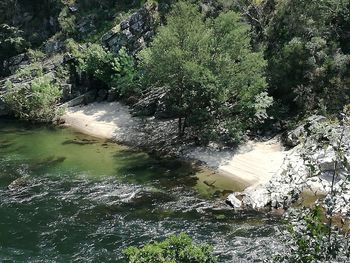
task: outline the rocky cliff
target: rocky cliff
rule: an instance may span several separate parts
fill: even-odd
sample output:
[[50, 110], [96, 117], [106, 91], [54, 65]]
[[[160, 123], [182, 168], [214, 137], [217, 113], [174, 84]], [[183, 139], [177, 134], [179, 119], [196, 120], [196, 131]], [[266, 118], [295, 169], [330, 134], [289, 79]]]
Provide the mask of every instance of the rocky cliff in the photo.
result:
[[[350, 128], [348, 124], [335, 123], [329, 122], [324, 116], [312, 116], [295, 129], [286, 133], [284, 137], [284, 141], [287, 146], [292, 147], [287, 154], [283, 164], [278, 173], [274, 175], [270, 181], [265, 184], [249, 188], [242, 193], [236, 193], [229, 196], [228, 200], [235, 208], [242, 209], [268, 210], [273, 209], [285, 209], [295, 202], [303, 202], [303, 196], [307, 196], [312, 199], [328, 196], [334, 179], [334, 185], [336, 200], [335, 211], [350, 216], [350, 185], [347, 178], [349, 174], [350, 146]], [[324, 198], [324, 202], [330, 199]]]

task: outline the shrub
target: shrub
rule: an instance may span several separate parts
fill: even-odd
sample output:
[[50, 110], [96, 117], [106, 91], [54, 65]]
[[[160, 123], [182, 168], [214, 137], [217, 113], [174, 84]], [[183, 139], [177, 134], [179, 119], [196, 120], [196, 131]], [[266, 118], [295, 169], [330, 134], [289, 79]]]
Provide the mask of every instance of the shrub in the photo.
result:
[[86, 73], [91, 77], [100, 81], [105, 84], [109, 88], [113, 88], [122, 96], [126, 96], [138, 92], [137, 87], [135, 84], [135, 80], [138, 74], [137, 73], [133, 57], [129, 56], [123, 47], [116, 55], [108, 51], [100, 45], [96, 44], [88, 44], [86, 47], [80, 46], [72, 40], [68, 40], [67, 43], [68, 48], [77, 61], [77, 68], [80, 73]]
[[76, 31], [76, 17], [72, 14], [71, 14], [69, 9], [67, 6], [63, 8], [58, 17], [58, 21], [63, 33], [68, 36], [74, 34]]
[[55, 106], [61, 96], [61, 92], [58, 85], [54, 84], [49, 77], [37, 77], [28, 85], [22, 84], [18, 86], [13, 85], [11, 82], [7, 82], [6, 85], [7, 91], [4, 98], [5, 103], [7, 104], [9, 108], [15, 115], [17, 117], [21, 119], [34, 121], [39, 122], [48, 122], [52, 120], [56, 115]]
[[213, 254], [213, 248], [210, 246], [205, 244], [203, 245], [195, 245], [192, 240], [187, 234], [181, 234], [177, 236], [171, 236], [165, 240], [161, 242], [156, 242], [148, 244], [141, 248], [131, 247], [127, 248], [124, 253], [129, 263], [213, 263], [217, 262], [217, 258]]

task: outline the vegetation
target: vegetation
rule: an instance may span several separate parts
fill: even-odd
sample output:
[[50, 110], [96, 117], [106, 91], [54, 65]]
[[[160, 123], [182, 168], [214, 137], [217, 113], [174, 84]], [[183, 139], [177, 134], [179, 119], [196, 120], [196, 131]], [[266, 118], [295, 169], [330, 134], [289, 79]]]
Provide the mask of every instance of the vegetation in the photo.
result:
[[161, 242], [156, 242], [148, 244], [141, 248], [130, 247], [124, 251], [124, 253], [129, 263], [213, 263], [218, 262], [216, 258], [213, 254], [213, 248], [210, 246], [205, 244], [203, 245], [198, 245], [194, 244], [192, 240], [187, 234], [181, 234], [177, 236], [171, 236]]
[[137, 76], [137, 73], [134, 64], [134, 59], [126, 53], [125, 49], [121, 49], [116, 55], [108, 51], [100, 45], [88, 43], [86, 47], [80, 46], [72, 40], [68, 40], [69, 49], [77, 62], [77, 69], [80, 74], [85, 73], [92, 78], [98, 80], [108, 88], [113, 88], [122, 96], [131, 95], [129, 94], [137, 91], [134, 88], [134, 81]]
[[340, 111], [349, 100], [350, 58], [349, 54], [347, 29], [350, 21], [349, 13], [350, 9], [349, 1], [335, 0], [316, 1], [312, 0], [301, 1], [283, 0], [277, 5], [275, 13], [267, 28], [267, 47], [266, 56], [269, 62], [268, 73], [270, 77], [270, 86], [273, 95], [288, 105], [289, 109], [297, 112], [324, 109], [328, 112]]
[[3, 62], [4, 60], [16, 55], [19, 53], [24, 52], [27, 47], [28, 47], [28, 43], [26, 41], [23, 36], [23, 32], [16, 27], [11, 26], [7, 24], [1, 24], [0, 27], [0, 77], [4, 70], [3, 67]]
[[[217, 133], [229, 133], [231, 138], [239, 139], [239, 135], [248, 127], [254, 123], [257, 112], [255, 103], [259, 96], [268, 96], [264, 92], [267, 86], [264, 75], [265, 62], [261, 52], [252, 52], [249, 35], [249, 26], [241, 20], [240, 15], [232, 11], [224, 13], [213, 19], [205, 19], [196, 6], [185, 2], [179, 2], [173, 6], [172, 11], [167, 18], [166, 26], [161, 27], [150, 48], [142, 51], [140, 55], [141, 63], [147, 83], [154, 88], [164, 87], [166, 91], [166, 106], [178, 119], [178, 131], [180, 136], [184, 135], [187, 127], [194, 128], [197, 135], [206, 127], [207, 134], [213, 132], [215, 126]], [[271, 100], [265, 100], [266, 103], [259, 106], [262, 110], [271, 105]]]
[[59, 100], [61, 95], [61, 92], [58, 86], [52, 82], [51, 78], [44, 76], [35, 78], [29, 85], [16, 86], [10, 82], [7, 82], [6, 85], [8, 91], [5, 96], [5, 102], [14, 113], [16, 117], [21, 119], [34, 121], [41, 122], [51, 121], [55, 117], [56, 113], [55, 106]]
[[[132, 29], [122, 29], [118, 25], [126, 14], [131, 14], [147, 1], [81, 0], [40, 0], [36, 1], [6, 0], [0, 2], [0, 77], [5, 76], [17, 68], [19, 62], [11, 68], [10, 58], [24, 52], [29, 65], [20, 67], [15, 77], [22, 82], [17, 84], [7, 80], [4, 100], [16, 117], [27, 120], [40, 121], [50, 121], [56, 113], [55, 107], [62, 97], [62, 91], [56, 80], [44, 75], [42, 61], [48, 57], [44, 52], [48, 39], [55, 34], [55, 46], [63, 45], [54, 52], [68, 51], [73, 67], [68, 69], [64, 63], [55, 69], [55, 78], [70, 78], [74, 89], [79, 85], [82, 78], [88, 88], [114, 90], [120, 98], [136, 101], [152, 91], [159, 91], [155, 100], [169, 116], [177, 118], [179, 138], [189, 137], [204, 145], [214, 140], [230, 144], [240, 143], [248, 132], [260, 128], [260, 124], [269, 119], [284, 119], [287, 125], [310, 114], [317, 113], [331, 116], [339, 113], [344, 106], [350, 103], [350, 0], [253, 0], [176, 1], [170, 0], [149, 1], [160, 4], [161, 15], [157, 16], [162, 26], [148, 32], [153, 40], [146, 48], [136, 55], [128, 53], [124, 47], [114, 54], [101, 44], [101, 37], [113, 25], [116, 31], [126, 30], [130, 37], [142, 41], [146, 39], [131, 34]], [[347, 250], [339, 245], [339, 233], [333, 223], [335, 190], [333, 186], [328, 198], [331, 202], [297, 214], [291, 220], [288, 253], [279, 257], [279, 261], [304, 262], [328, 260]], [[194, 245], [189, 236], [181, 235], [147, 245], [142, 248], [129, 248], [124, 252], [130, 262], [215, 262], [211, 247]], [[330, 145], [331, 138], [323, 135], [316, 140], [325, 144], [321, 147], [336, 147], [336, 163], [346, 168], [341, 137], [338, 144]], [[333, 182], [339, 173], [334, 167]], [[310, 163], [312, 167], [317, 171], [317, 164]], [[80, 89], [75, 94], [83, 94]]]
[[[347, 262], [350, 258], [350, 251], [348, 235], [349, 233], [349, 226], [345, 219], [340, 215], [336, 208], [338, 202], [340, 201], [339, 196], [348, 185], [349, 175], [349, 162], [347, 156], [347, 152], [348, 144], [345, 140], [345, 134], [349, 132], [350, 122], [350, 108], [349, 105], [344, 108], [341, 119], [341, 130], [330, 129], [329, 126], [322, 127], [318, 127], [316, 132], [311, 136], [315, 141], [314, 145], [305, 146], [313, 149], [306, 149], [305, 160], [310, 167], [310, 169], [316, 176], [321, 174], [319, 165], [317, 160], [310, 156], [311, 150], [317, 148], [326, 149], [330, 146], [336, 155], [332, 158], [334, 163], [332, 173], [332, 183], [329, 191], [327, 195], [324, 199], [319, 199], [313, 208], [291, 210], [287, 218], [289, 233], [285, 239], [286, 245], [286, 249], [285, 253], [276, 257], [276, 262], [300, 262], [304, 263], [319, 262]], [[342, 178], [341, 174], [345, 174], [345, 178]], [[335, 182], [339, 182], [337, 186]]]

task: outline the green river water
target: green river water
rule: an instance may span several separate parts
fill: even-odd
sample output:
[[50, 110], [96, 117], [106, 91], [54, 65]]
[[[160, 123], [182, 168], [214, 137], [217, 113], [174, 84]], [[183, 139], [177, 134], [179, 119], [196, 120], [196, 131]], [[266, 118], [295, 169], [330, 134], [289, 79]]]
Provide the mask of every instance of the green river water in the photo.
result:
[[199, 242], [207, 242], [213, 245], [221, 262], [260, 262], [271, 257], [272, 253], [279, 247], [276, 237], [278, 221], [260, 215], [235, 213], [224, 203], [224, 196], [231, 190], [237, 190], [241, 187], [219, 175], [214, 175], [206, 171], [196, 171], [188, 164], [174, 160], [157, 160], [146, 154], [112, 143], [82, 135], [71, 130], [44, 126], [33, 126], [29, 124], [0, 119], [0, 262], [124, 262], [122, 258], [122, 250], [131, 245], [140, 245], [153, 240], [160, 240], [171, 234], [186, 232]]

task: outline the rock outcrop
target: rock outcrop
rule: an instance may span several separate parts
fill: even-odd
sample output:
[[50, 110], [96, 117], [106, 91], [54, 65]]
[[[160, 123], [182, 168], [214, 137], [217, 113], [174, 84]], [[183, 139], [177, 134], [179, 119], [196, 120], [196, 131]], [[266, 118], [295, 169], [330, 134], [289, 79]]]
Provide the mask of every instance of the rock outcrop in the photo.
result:
[[70, 83], [69, 75], [64, 73], [64, 66], [66, 62], [63, 55], [59, 55], [49, 56], [43, 58], [37, 61], [32, 61], [27, 54], [22, 54], [12, 59], [17, 62], [13, 65], [13, 70], [15, 70], [14, 74], [0, 80], [0, 116], [8, 115], [9, 113], [6, 107], [4, 100], [5, 93], [7, 92], [7, 86], [10, 82], [14, 89], [21, 87], [29, 86], [33, 80], [39, 76], [46, 76], [53, 80], [57, 84], [61, 87], [63, 94], [62, 101], [66, 101], [71, 99], [76, 96], [76, 95], [72, 89], [72, 85]]
[[108, 49], [116, 54], [123, 47], [125, 47], [129, 53], [134, 55], [146, 46], [151, 40], [155, 33], [155, 29], [159, 23], [158, 19], [158, 5], [155, 3], [146, 3], [143, 7], [133, 14], [128, 18], [112, 29], [103, 36], [101, 40]]
[[[308, 118], [305, 124], [288, 133], [288, 144], [290, 147], [292, 142], [296, 146], [289, 151], [279, 172], [275, 174], [272, 179], [265, 184], [254, 187], [247, 188], [243, 193], [235, 193], [228, 197], [227, 202], [231, 203], [237, 209], [240, 203], [240, 208], [259, 210], [287, 208], [293, 203], [299, 200], [303, 192], [315, 197], [323, 197], [329, 195], [330, 189], [336, 166], [335, 190], [336, 188], [336, 207], [335, 211], [350, 215], [350, 185], [347, 179], [349, 175], [349, 166], [346, 160], [350, 160], [350, 127], [337, 124], [328, 123], [325, 117], [319, 116], [315, 116]], [[339, 147], [343, 154], [344, 162], [341, 162], [336, 158]], [[341, 137], [341, 144], [338, 144]], [[323, 146], [328, 144], [328, 148]]]

